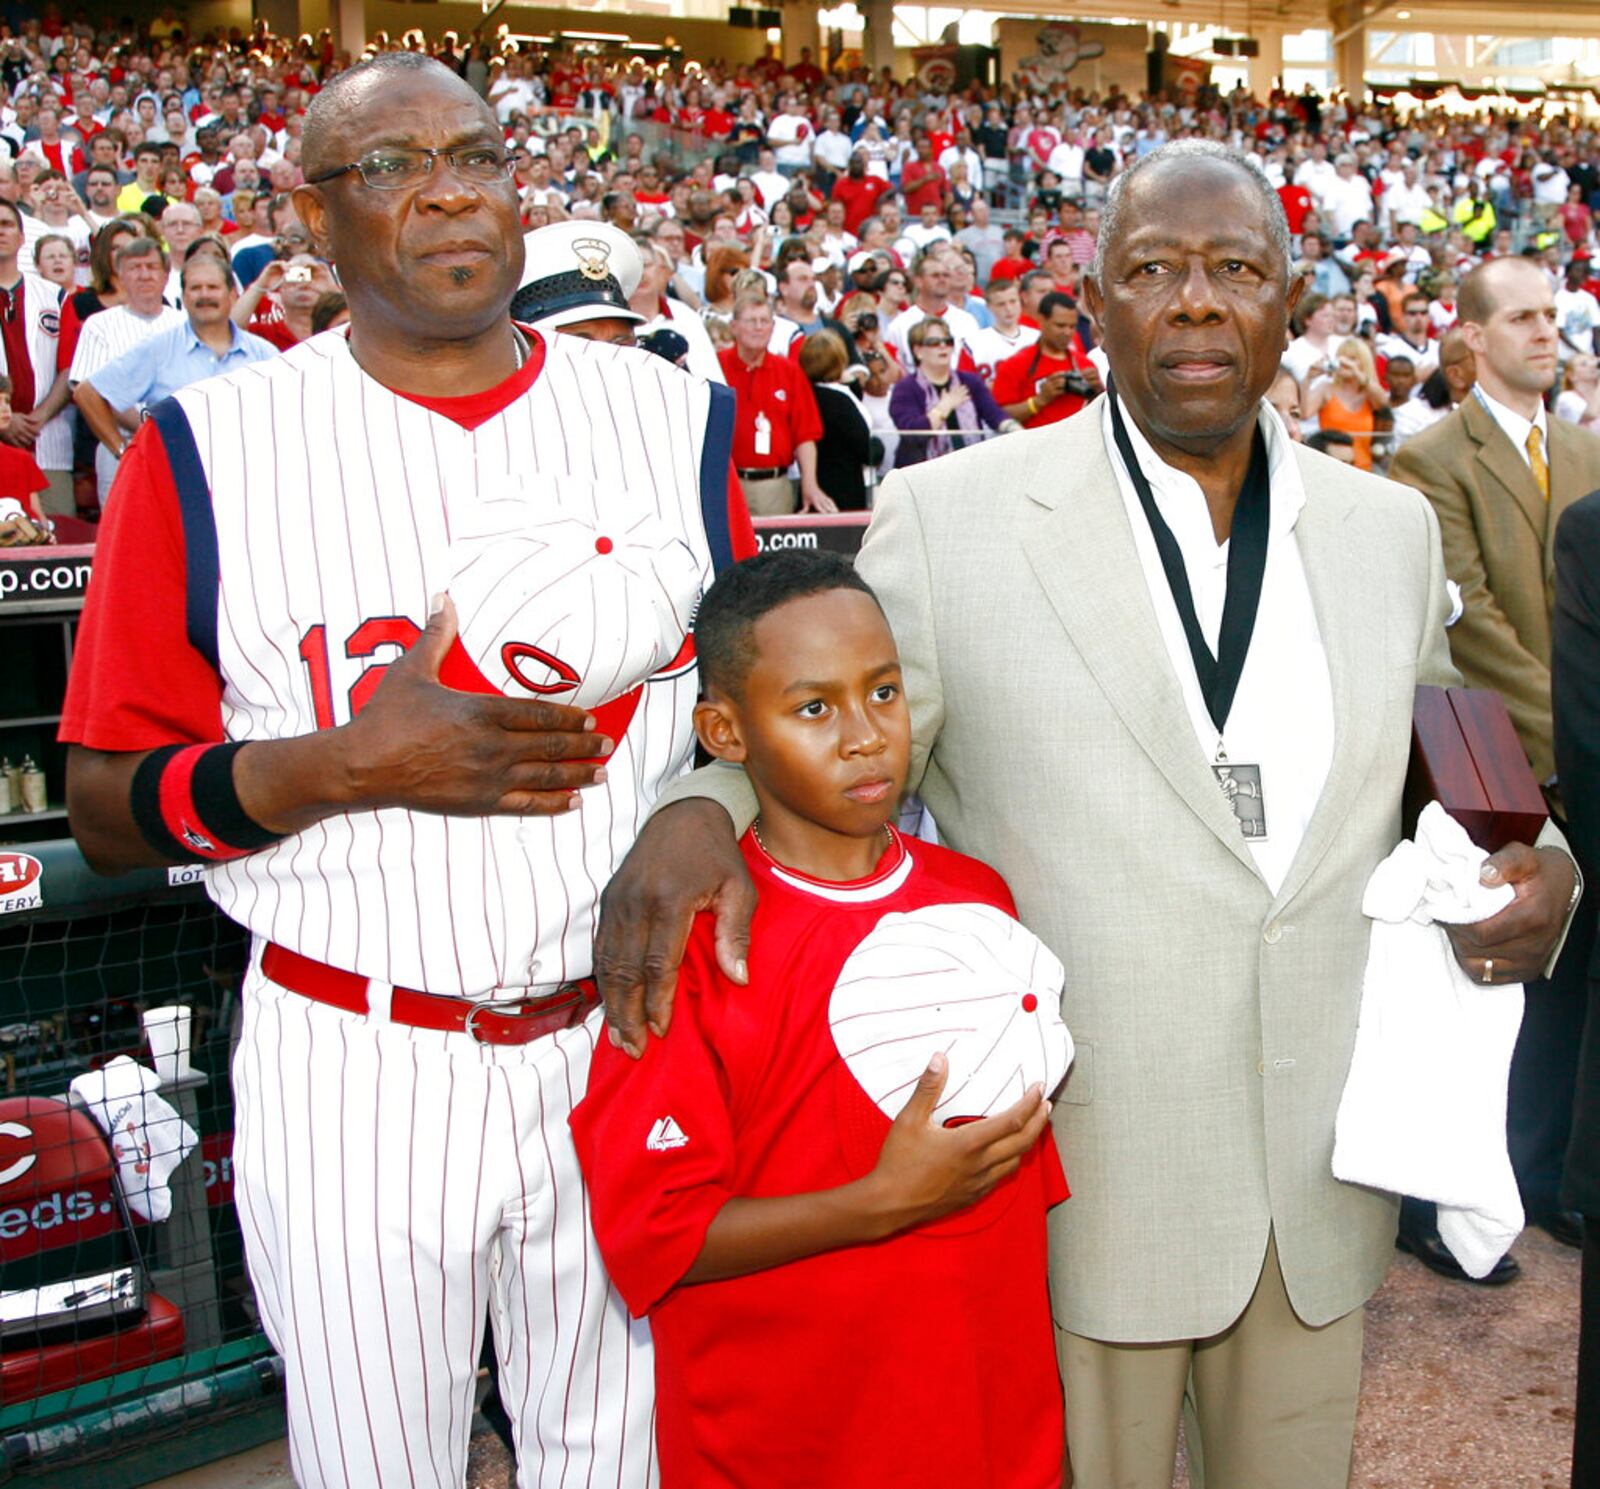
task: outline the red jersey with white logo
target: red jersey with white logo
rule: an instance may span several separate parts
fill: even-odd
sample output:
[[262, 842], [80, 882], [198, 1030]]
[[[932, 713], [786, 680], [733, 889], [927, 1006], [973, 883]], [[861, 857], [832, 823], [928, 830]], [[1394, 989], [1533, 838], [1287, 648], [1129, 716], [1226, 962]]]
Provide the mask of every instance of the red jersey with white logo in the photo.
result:
[[[699, 916], [688, 943], [670, 1030], [637, 1063], [601, 1040], [593, 1060], [587, 1096], [570, 1117], [590, 1196], [592, 1223], [610, 1276], [635, 1314], [649, 1313], [657, 1358], [657, 1428], [663, 1488], [723, 1489], [758, 1484], [768, 1489], [928, 1484], [1040, 1489], [1059, 1484], [1064, 1425], [1046, 1283], [1046, 1211], [1068, 1193], [1054, 1144], [1047, 1135], [1015, 1175], [977, 1205], [874, 1245], [845, 1248], [727, 1281], [678, 1285], [701, 1250], [709, 1223], [730, 1197], [793, 1196], [857, 1181], [874, 1167], [891, 1119], [863, 1086], [882, 1073], [856, 1065], [869, 1054], [853, 1036], [852, 956], [893, 917], [980, 911], [1051, 957], [1016, 922], [1009, 892], [994, 871], [953, 851], [897, 838], [871, 879], [845, 884], [817, 882], [773, 863], [747, 833], [742, 848], [761, 897], [752, 925], [748, 986], [728, 984], [716, 967], [710, 916]], [[940, 997], [908, 964], [903, 986], [908, 1031], [927, 1034], [918, 1018]], [[990, 956], [993, 929], [967, 942], [974, 961]], [[880, 1091], [880, 1101], [898, 1111], [911, 1091]]]
[[364, 373], [340, 330], [308, 340], [280, 358], [191, 386], [177, 395], [203, 476], [197, 501], [158, 418], [146, 423], [125, 458], [99, 546], [62, 722], [62, 738], [102, 750], [142, 750], [173, 742], [284, 739], [347, 723], [426, 624], [432, 595], [453, 595], [463, 637], [443, 674], [449, 686], [590, 706], [617, 744], [604, 785], [583, 790], [580, 809], [557, 817], [446, 817], [396, 808], [332, 816], [260, 852], [206, 869], [212, 898], [251, 931], [313, 959], [398, 986], [466, 997], [559, 983], [589, 973], [599, 895], [659, 791], [690, 759], [697, 680], [686, 625], [714, 567], [707, 512], [718, 504], [736, 557], [755, 551], [741, 499], [729, 479], [729, 395], [647, 354], [574, 337], [532, 337], [528, 364], [500, 387], [470, 398], [420, 400], [394, 392]]

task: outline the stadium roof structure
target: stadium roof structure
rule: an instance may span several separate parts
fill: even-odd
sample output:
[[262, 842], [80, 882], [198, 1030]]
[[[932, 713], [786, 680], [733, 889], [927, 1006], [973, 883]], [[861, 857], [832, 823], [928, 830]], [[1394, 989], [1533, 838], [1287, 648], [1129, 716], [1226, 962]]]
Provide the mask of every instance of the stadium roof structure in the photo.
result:
[[1047, 16], [1082, 20], [1180, 22], [1203, 25], [1215, 24], [1241, 36], [1255, 35], [1260, 28], [1291, 32], [1311, 28], [1330, 28], [1336, 37], [1360, 27], [1515, 36], [1600, 36], [1600, 7], [1591, 0], [1540, 0], [1539, 4], [1508, 4], [1503, 0], [1347, 0], [1193, 0], [1068, 0], [996, 0], [990, 5], [979, 2], [970, 8], [1001, 10], [1007, 14]]

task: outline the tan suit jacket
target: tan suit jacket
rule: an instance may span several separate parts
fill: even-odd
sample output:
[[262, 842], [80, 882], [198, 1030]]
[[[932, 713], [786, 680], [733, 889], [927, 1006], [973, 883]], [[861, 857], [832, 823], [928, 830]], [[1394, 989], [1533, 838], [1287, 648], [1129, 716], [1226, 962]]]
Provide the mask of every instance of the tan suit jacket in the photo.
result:
[[[1297, 447], [1308, 498], [1295, 528], [1331, 673], [1337, 743], [1322, 797], [1279, 894], [1262, 881], [1192, 729], [1093, 407], [1068, 420], [919, 465], [887, 482], [858, 564], [881, 598], [900, 648], [914, 728], [913, 779], [950, 844], [995, 866], [1009, 882], [1022, 917], [1066, 966], [1063, 1011], [1079, 1050], [1052, 1117], [1073, 1197], [1052, 1212], [1052, 1295], [1058, 1324], [1112, 1342], [1206, 1337], [1228, 1327], [1251, 1298], [1272, 1228], [1291, 1301], [1302, 1320], [1317, 1326], [1355, 1309], [1378, 1287], [1393, 1253], [1397, 1201], [1331, 1177], [1334, 1118], [1351, 1056], [1369, 929], [1360, 904], [1369, 873], [1397, 842], [1416, 684], [1455, 682], [1443, 629], [1448, 604], [1433, 510], [1417, 494]], [[755, 807], [742, 771], [710, 767], [664, 796], [713, 795], [745, 826]]]
[[1447, 575], [1461, 587], [1464, 613], [1449, 633], [1452, 658], [1469, 685], [1494, 689], [1503, 695], [1538, 779], [1547, 780], [1554, 772], [1550, 691], [1551, 613], [1554, 600], [1554, 535], [1561, 513], [1600, 484], [1600, 437], [1554, 417], [1547, 420], [1551, 493], [1546, 503], [1524, 457], [1477, 398], [1470, 395], [1453, 414], [1409, 440], [1393, 458], [1390, 475], [1426, 494], [1439, 519]]

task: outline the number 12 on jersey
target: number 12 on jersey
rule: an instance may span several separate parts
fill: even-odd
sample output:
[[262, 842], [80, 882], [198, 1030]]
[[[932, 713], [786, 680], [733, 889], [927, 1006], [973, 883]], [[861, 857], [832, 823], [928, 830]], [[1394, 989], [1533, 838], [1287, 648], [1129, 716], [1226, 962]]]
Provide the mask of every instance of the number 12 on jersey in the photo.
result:
[[[324, 623], [309, 627], [299, 642], [298, 651], [308, 675], [316, 724], [319, 729], [335, 728], [341, 721], [335, 715], [333, 668]], [[363, 663], [384, 647], [393, 647], [402, 655], [420, 638], [421, 628], [405, 615], [368, 618], [352, 631], [342, 646], [345, 661]], [[346, 690], [347, 719], [354, 718], [369, 701], [394, 657], [380, 663], [359, 667], [358, 675]]]

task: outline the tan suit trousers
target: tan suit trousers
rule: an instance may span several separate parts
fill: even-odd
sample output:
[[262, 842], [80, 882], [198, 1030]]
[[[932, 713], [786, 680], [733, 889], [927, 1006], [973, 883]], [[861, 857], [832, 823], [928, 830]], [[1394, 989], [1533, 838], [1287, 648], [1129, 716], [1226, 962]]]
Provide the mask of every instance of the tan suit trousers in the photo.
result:
[[1203, 1489], [1343, 1489], [1348, 1486], [1361, 1362], [1364, 1309], [1358, 1309], [1320, 1328], [1307, 1327], [1294, 1315], [1285, 1290], [1274, 1241], [1270, 1237], [1260, 1279], [1245, 1311], [1226, 1331], [1206, 1339], [1130, 1345], [1099, 1342], [1057, 1328], [1056, 1336], [1066, 1398], [1067, 1434], [1075, 1489], [1171, 1489], [1180, 1417], [1184, 1419], [1191, 1485]]
[[798, 509], [798, 499], [794, 483], [787, 475], [759, 480], [740, 480], [748, 511], [753, 516], [791, 515]]

